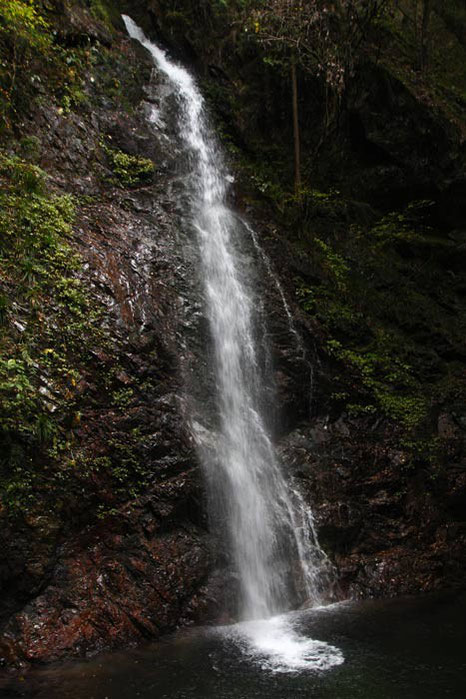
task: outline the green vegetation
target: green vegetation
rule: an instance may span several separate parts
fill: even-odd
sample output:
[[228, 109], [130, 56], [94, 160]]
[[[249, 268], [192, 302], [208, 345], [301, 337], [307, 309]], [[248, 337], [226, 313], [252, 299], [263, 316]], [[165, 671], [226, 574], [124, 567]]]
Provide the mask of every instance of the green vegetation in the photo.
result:
[[[348, 125], [343, 103], [329, 117], [323, 81], [313, 62], [324, 72], [326, 61], [303, 57], [317, 22], [309, 33], [296, 14], [298, 4], [280, 0], [267, 5], [250, 1], [244, 12], [230, 2], [227, 10], [237, 18], [230, 25], [242, 29], [221, 43], [223, 65], [230, 67], [230, 81], [207, 77], [205, 89], [218, 118], [218, 131], [233, 160], [243, 198], [262, 209], [265, 220], [273, 218], [275, 230], [280, 231], [297, 258], [296, 293], [302, 308], [308, 313], [322, 337], [336, 372], [330, 410], [386, 417], [393, 422], [411, 453], [437, 448], [435, 436], [436, 415], [443, 410], [462, 411], [466, 396], [464, 365], [465, 310], [461, 266], [462, 247], [438, 220], [439, 201], [390, 201], [390, 183], [386, 200], [371, 201], [371, 190], [359, 179], [362, 172], [383, 182], [385, 167], [391, 168], [390, 151], [393, 140], [394, 159], [406, 157], [396, 148], [418, 113], [429, 129], [448, 130], [454, 143], [456, 126], [465, 133], [466, 60], [464, 3], [416, 0], [380, 2], [362, 41], [345, 57], [342, 36], [337, 36], [342, 66], [349, 57], [349, 88], [356, 89], [359, 70], [377, 70], [376, 65], [386, 71], [388, 93], [392, 89], [407, 106], [397, 133], [395, 125], [385, 133], [381, 124], [369, 116], [357, 138], [365, 138], [364, 129], [376, 130], [374, 141], [383, 145], [362, 154], [350, 150], [343, 131]], [[296, 37], [301, 38], [297, 55], [302, 155], [300, 182], [293, 189], [293, 140], [291, 86], [282, 90]], [[235, 71], [235, 63], [225, 55], [234, 40], [235, 60], [247, 68], [247, 79]], [[371, 95], [371, 108], [389, 111], [381, 98]], [[309, 43], [310, 52], [328, 47]], [[306, 2], [306, 13], [320, 5]], [[344, 3], [334, 3], [332, 10], [338, 11]], [[429, 188], [418, 196], [432, 197]], [[337, 21], [331, 31], [339, 31]]]
[[11, 130], [15, 124], [15, 117], [30, 106], [47, 89], [53, 94], [65, 112], [86, 99], [83, 90], [84, 72], [89, 63], [89, 52], [83, 47], [74, 48], [60, 46], [59, 37], [47, 20], [42, 3], [31, 0], [0, 0], [0, 111], [3, 130]]
[[[0, 110], [1, 130], [8, 132], [15, 128], [16, 117], [46, 95], [56, 101], [60, 113], [67, 114], [87, 103], [86, 83], [90, 78], [89, 74], [95, 62], [104, 59], [108, 49], [100, 45], [98, 41], [89, 37], [87, 41], [78, 42], [74, 46], [54, 24], [56, 17], [54, 3], [43, 3], [38, 0], [0, 0]], [[110, 35], [113, 30], [112, 22], [119, 16], [116, 6], [106, 0], [91, 0], [89, 23], [104, 25], [106, 34]], [[65, 0], [67, 9], [80, 4], [78, 0]]]
[[[79, 276], [82, 261], [69, 245], [75, 206], [71, 196], [50, 193], [44, 172], [21, 158], [0, 153], [0, 267], [2, 271], [1, 287], [0, 366], [0, 432], [2, 444], [1, 485], [4, 500], [9, 506], [22, 507], [34, 497], [32, 489], [38, 487], [46, 473], [51, 454], [68, 450], [69, 430], [77, 413], [76, 389], [87, 354], [87, 346], [83, 339], [95, 344], [100, 342], [99, 317]], [[33, 476], [33, 463], [40, 453], [43, 471]]]
[[112, 481], [111, 503], [142, 493], [149, 475], [141, 455], [145, 439], [139, 428], [114, 428], [114, 439], [105, 445], [108, 452], [101, 455], [89, 454], [75, 436], [81, 422], [81, 406], [96, 399], [83, 393], [80, 384], [86, 384], [97, 351], [108, 357], [100, 362], [94, 379], [109, 399], [116, 424], [137, 404], [134, 388], [121, 385], [118, 376], [123, 371], [101, 328], [102, 313], [81, 280], [82, 261], [71, 247], [75, 202], [67, 195], [57, 195], [50, 191], [45, 173], [36, 166], [19, 157], [0, 153], [0, 268], [2, 272], [0, 285], [0, 497], [2, 505], [12, 514], [26, 514], [42, 508], [57, 510], [78, 495], [95, 500], [95, 515], [105, 516], [114, 506], [100, 503], [95, 483]]
[[[454, 259], [456, 249], [447, 239], [435, 237], [434, 232], [424, 226], [422, 219], [432, 202], [426, 201], [412, 203], [405, 211], [388, 214], [366, 229], [353, 225], [345, 237], [332, 230], [331, 207], [329, 211], [327, 241], [311, 234], [301, 247], [309, 257], [314, 283], [307, 282], [301, 277], [296, 278], [297, 295], [302, 308], [318, 322], [327, 335], [327, 350], [341, 365], [332, 399], [351, 414], [383, 414], [401, 426], [407, 439], [416, 435], [421, 441], [430, 430], [429, 416], [434, 408], [447, 400], [451, 407], [463, 401], [466, 387], [462, 381], [462, 363], [451, 357], [461, 356], [462, 339], [466, 331], [465, 316], [460, 313], [460, 297], [456, 295], [449, 278], [442, 275], [439, 265], [444, 260]], [[329, 204], [332, 200], [337, 207], [334, 194], [315, 198]]]
[[[260, 0], [168, 0], [163, 9], [164, 33], [180, 46], [190, 42], [207, 67], [202, 87], [216, 110], [218, 129], [237, 171], [239, 196], [257, 206], [286, 239], [297, 259], [295, 284], [299, 303], [315, 325], [336, 374], [329, 409], [392, 419], [413, 451], [431, 442], [431, 421], [441, 405], [460, 406], [466, 393], [461, 374], [463, 365], [464, 307], [452, 240], [426, 225], [433, 202], [426, 201], [400, 206], [353, 201], [362, 194], [354, 187], [341, 156], [346, 144], [338, 130], [339, 109], [329, 114], [329, 89], [341, 95], [358, 71], [358, 61], [376, 61], [408, 88], [413, 98], [434, 107], [464, 129], [466, 83], [464, 42], [460, 33], [466, 22], [460, 1], [445, 3], [435, 0], [423, 21], [427, 2], [410, 0], [356, 4], [378, 9], [368, 31], [354, 33], [349, 54], [339, 33], [342, 9], [355, 3], [333, 3], [337, 21], [321, 15], [311, 28], [294, 20], [298, 3], [276, 0], [267, 7]], [[142, 492], [149, 476], [141, 465], [146, 436], [124, 420], [137, 411], [142, 387], [118, 381], [118, 348], [108, 347], [91, 292], [81, 281], [82, 262], [73, 250], [72, 227], [75, 212], [84, 202], [53, 191], [39, 167], [42, 137], [21, 134], [21, 117], [42, 101], [50, 101], [61, 120], [93, 109], [103, 100], [131, 113], [139, 84], [125, 53], [102, 45], [94, 32], [69, 40], [54, 23], [54, 3], [0, 0], [0, 114], [3, 124], [0, 164], [0, 438], [2, 442], [0, 481], [3, 502], [9, 510], [27, 511], [44, 498], [59, 509], [73, 493], [88, 498], [106, 490], [108, 502], [97, 501], [96, 509], [102, 516], [127, 496]], [[106, 395], [113, 420], [122, 424], [102, 453], [84, 452], [76, 438], [84, 407], [99, 400], [81, 392], [91, 372], [95, 391]], [[101, 155], [112, 173], [112, 183], [128, 189], [150, 183], [156, 169], [153, 161], [118, 150], [109, 140], [101, 144]], [[116, 6], [105, 0], [75, 0], [91, 24], [111, 36]], [[290, 60], [296, 60], [302, 163], [294, 163]], [[316, 34], [330, 20], [330, 37]], [[293, 192], [293, 171], [300, 167], [300, 179]], [[307, 13], [328, 3], [308, 2]], [[272, 45], [275, 28], [281, 31], [279, 45]], [[96, 361], [94, 353], [104, 347], [104, 359]]]
[[130, 155], [119, 150], [108, 147], [105, 143], [102, 143], [102, 148], [108, 160], [113, 173], [117, 181], [125, 187], [133, 187], [149, 181], [152, 177], [155, 170], [155, 165], [150, 159], [139, 156]]
[[[57, 17], [55, 3], [0, 0], [0, 115], [3, 121], [0, 136], [0, 513], [25, 517], [39, 512], [81, 511], [84, 499], [89, 505], [88, 516], [109, 514], [116, 504], [144, 490], [147, 479], [141, 455], [145, 437], [124, 423], [127, 413], [138, 408], [134, 386], [120, 383], [119, 346], [114, 337], [111, 346], [102, 323], [102, 309], [91, 285], [83, 283], [83, 261], [75, 250], [73, 225], [87, 207], [92, 213], [97, 197], [75, 197], [53, 190], [46, 173], [37, 166], [43, 156], [43, 134], [22, 133], [24, 116], [28, 124], [32, 109], [44, 113], [43, 104], [49, 105], [60, 120], [67, 120], [76, 112], [84, 122], [90, 110], [110, 101], [118, 109], [130, 114], [139, 97], [142, 69], [123, 52], [106, 43], [119, 10], [107, 0], [65, 0], [66, 10], [82, 22], [82, 34], [69, 36]], [[153, 162], [104, 145], [104, 155], [116, 183], [131, 188], [149, 182], [155, 169]], [[110, 409], [114, 423], [113, 441], [104, 439], [102, 451], [98, 451], [81, 435], [87, 430], [89, 411]], [[95, 36], [103, 36], [104, 46]]]
[[106, 2], [106, 0], [88, 0], [91, 14], [95, 19], [101, 22], [111, 31], [113, 27], [112, 23], [115, 16], [118, 16], [118, 8], [112, 7], [112, 3]]
[[420, 99], [440, 110], [464, 132], [466, 113], [466, 48], [464, 39], [466, 24], [466, 10], [462, 0], [450, 0], [446, 3], [442, 0], [402, 0], [397, 3], [387, 3], [387, 11], [380, 17], [379, 30], [373, 36], [373, 52], [379, 52], [382, 63]]
[[9, 120], [24, 92], [23, 80], [26, 73], [31, 80], [33, 76], [32, 68], [34, 61], [48, 59], [52, 50], [52, 37], [49, 26], [37, 7], [38, 3], [25, 0], [0, 0], [0, 118], [9, 125]]

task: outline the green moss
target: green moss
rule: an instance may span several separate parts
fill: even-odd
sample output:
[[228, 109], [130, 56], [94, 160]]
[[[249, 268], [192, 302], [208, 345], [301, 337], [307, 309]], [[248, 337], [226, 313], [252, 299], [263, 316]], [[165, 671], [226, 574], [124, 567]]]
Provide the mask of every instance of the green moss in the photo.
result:
[[[2, 314], [0, 329], [0, 439], [2, 443], [0, 470], [0, 491], [4, 504], [14, 508], [28, 507], [34, 499], [34, 489], [40, 489], [48, 480], [47, 470], [51, 468], [54, 456], [68, 452], [66, 433], [76, 411], [76, 387], [87, 358], [88, 346], [100, 343], [99, 315], [78, 275], [81, 268], [81, 260], [69, 245], [75, 206], [71, 196], [51, 193], [47, 186], [45, 173], [35, 166], [19, 158], [0, 153], [0, 250]], [[38, 458], [43, 462], [38, 469], [35, 464]]]
[[106, 2], [106, 0], [89, 0], [89, 4], [91, 13], [94, 18], [101, 22], [110, 30], [112, 30], [112, 22], [114, 18], [115, 14], [115, 9], [111, 7], [111, 3]]
[[[57, 16], [48, 3], [34, 2], [23, 0], [0, 0], [0, 115], [2, 119], [0, 126], [6, 133], [10, 133], [22, 112], [31, 109], [31, 105], [44, 99], [55, 101], [59, 113], [66, 116], [72, 111], [83, 110], [90, 99], [88, 85], [93, 67], [102, 61], [113, 66], [119, 59], [123, 64], [126, 58], [111, 48], [102, 46], [90, 33], [88, 45], [70, 46], [63, 39], [61, 28], [56, 26]], [[121, 21], [118, 9], [115, 4], [104, 0], [91, 0], [88, 4], [91, 17], [88, 17], [89, 25], [93, 24], [92, 17], [104, 24], [109, 32], [113, 33], [115, 25]], [[121, 90], [117, 87], [118, 81], [113, 76], [109, 85], [104, 86], [108, 93], [115, 93], [124, 102]], [[71, 13], [75, 12], [74, 3], [66, 0]], [[77, 9], [81, 15], [83, 10], [82, 6]], [[105, 71], [100, 71], [105, 79]]]
[[40, 155], [41, 149], [41, 144], [40, 140], [37, 136], [31, 135], [22, 138], [19, 143], [22, 157], [26, 160], [32, 162], [37, 161]]
[[124, 388], [120, 388], [114, 391], [112, 395], [112, 401], [114, 405], [120, 408], [125, 408], [130, 404], [133, 399], [134, 394], [134, 390], [128, 386]]
[[[396, 423], [413, 442], [430, 430], [429, 422], [432, 409], [446, 401], [451, 405], [465, 400], [466, 392], [461, 377], [462, 363], [441, 358], [444, 353], [461, 356], [462, 338], [466, 330], [464, 304], [452, 287], [451, 278], [442, 271], [444, 264], [453, 269], [456, 263], [456, 248], [448, 239], [439, 236], [424, 224], [431, 205], [430, 201], [410, 203], [403, 211], [392, 212], [365, 228], [352, 224], [345, 233], [334, 227], [332, 209], [327, 217], [327, 237], [308, 234], [301, 248], [301, 255], [305, 255], [312, 276], [310, 280], [295, 277], [296, 292], [300, 305], [318, 323], [325, 333], [328, 353], [341, 364], [332, 399], [335, 405], [354, 414], [382, 414]], [[320, 210], [320, 199], [328, 203], [332, 198], [316, 197], [315, 209]]]
[[30, 74], [25, 81], [25, 76], [30, 70], [30, 66], [35, 62], [46, 62], [50, 60], [53, 50], [53, 38], [50, 27], [46, 21], [37, 2], [28, 2], [24, 0], [0, 0], [0, 131], [11, 128], [11, 120], [19, 106], [27, 101], [30, 91]]
[[[92, 214], [96, 201], [55, 192], [46, 173], [37, 166], [43, 145], [37, 136], [18, 136], [36, 102], [48, 105], [62, 120], [71, 112], [80, 112], [86, 122], [87, 105], [130, 111], [140, 98], [141, 85], [148, 77], [129, 50], [102, 45], [93, 38], [79, 46], [68, 46], [49, 3], [36, 3], [37, 27], [44, 35], [46, 43], [24, 45], [17, 67], [14, 89], [10, 89], [10, 56], [15, 38], [14, 27], [0, 23], [0, 117], [6, 116], [7, 127], [0, 144], [0, 372], [0, 511], [14, 517], [35, 512], [66, 512], [69, 520], [82, 510], [82, 501], [88, 504], [87, 518], [144, 491], [149, 475], [142, 466], [144, 437], [129, 429], [126, 422], [127, 414], [138, 406], [132, 387], [119, 381], [118, 342], [109, 343], [103, 326], [101, 305], [73, 245], [73, 222], [88, 204]], [[149, 182], [155, 169], [152, 160], [134, 157], [110, 147], [104, 155], [113, 172], [113, 181], [127, 188]], [[96, 443], [84, 437], [94, 410], [110, 410], [115, 423], [111, 440], [102, 440], [102, 452], [96, 454]], [[114, 3], [103, 1], [93, 4], [93, 14], [109, 26], [101, 11], [110, 8], [109, 18], [116, 23]], [[88, 4], [79, 2], [79, 12]]]
[[155, 166], [152, 160], [143, 157], [130, 155], [119, 150], [108, 147], [104, 142], [102, 146], [116, 180], [125, 187], [133, 187], [149, 181], [152, 177], [155, 170]]
[[420, 386], [413, 376], [413, 370], [409, 365], [402, 363], [395, 353], [391, 352], [380, 342], [376, 345], [377, 351], [356, 351], [342, 347], [341, 343], [335, 340], [328, 340], [328, 348], [330, 353], [345, 363], [352, 372], [356, 372], [363, 388], [366, 389], [370, 402], [360, 405], [349, 402], [348, 409], [350, 413], [373, 413], [380, 410], [388, 417], [399, 423], [410, 432], [420, 426], [427, 416], [427, 400], [422, 394]]

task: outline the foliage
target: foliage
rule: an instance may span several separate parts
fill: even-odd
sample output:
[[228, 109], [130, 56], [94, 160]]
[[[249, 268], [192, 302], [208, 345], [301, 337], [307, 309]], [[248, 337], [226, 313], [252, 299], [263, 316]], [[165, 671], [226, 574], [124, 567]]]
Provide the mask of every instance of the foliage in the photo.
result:
[[440, 110], [464, 132], [466, 112], [466, 45], [464, 40], [466, 23], [466, 9], [463, 0], [450, 0], [446, 2], [439, 0], [399, 0], [390, 3], [386, 11], [379, 19], [379, 29], [372, 47], [371, 52], [400, 80], [423, 102], [433, 105]]
[[153, 175], [155, 168], [153, 161], [143, 157], [130, 155], [119, 150], [108, 147], [105, 143], [102, 143], [102, 147], [110, 163], [111, 168], [117, 180], [125, 187], [132, 187], [148, 181]]
[[[33, 497], [32, 489], [40, 486], [51, 460], [50, 454], [66, 451], [69, 440], [67, 433], [76, 413], [76, 389], [87, 354], [85, 338], [96, 345], [100, 340], [99, 316], [78, 276], [82, 263], [69, 244], [75, 205], [70, 196], [54, 194], [48, 191], [45, 173], [36, 166], [18, 157], [0, 153], [0, 266], [2, 273], [0, 284], [2, 323], [0, 327], [0, 437], [1, 441], [0, 488], [4, 503], [15, 508], [26, 507]], [[33, 464], [41, 454], [43, 472], [35, 473]]]
[[[89, 41], [87, 45], [70, 45], [59, 29], [55, 28], [52, 22], [54, 14], [47, 14], [51, 6], [34, 0], [0, 0], [0, 111], [3, 121], [3, 128], [10, 130], [17, 125], [17, 116], [45, 94], [58, 103], [58, 112], [65, 115], [78, 106], [86, 102], [87, 98], [85, 88], [88, 72], [91, 68], [95, 53]], [[110, 6], [104, 0], [95, 4], [95, 12], [104, 14]], [[45, 17], [50, 16], [50, 23]]]
[[49, 55], [52, 45], [52, 37], [49, 26], [37, 8], [37, 3], [32, 0], [0, 0], [0, 111], [3, 119], [8, 120], [9, 112], [16, 102], [19, 81], [20, 89], [24, 88], [21, 83], [24, 78], [24, 74], [35, 57]]
[[[312, 283], [301, 277], [296, 277], [296, 291], [301, 306], [325, 330], [328, 353], [342, 366], [332, 400], [352, 414], [382, 414], [398, 423], [411, 438], [426, 431], [431, 407], [447, 400], [452, 403], [464, 401], [464, 386], [461, 393], [460, 365], [439, 358], [444, 354], [461, 354], [462, 337], [466, 331], [464, 316], [458, 316], [458, 300], [449, 280], [440, 278], [437, 267], [440, 256], [450, 259], [455, 249], [444, 239], [438, 237], [423, 223], [432, 202], [419, 201], [410, 203], [404, 210], [387, 214], [367, 228], [354, 225], [341, 236], [329, 232], [326, 237], [308, 236], [305, 246], [313, 273]], [[323, 201], [329, 205], [336, 197], [331, 194], [314, 198], [316, 207]], [[418, 260], [415, 266], [412, 261], [415, 254]]]
[[38, 11], [34, 0], [0, 0], [0, 16], [2, 20], [0, 27], [0, 32], [3, 39], [19, 42], [16, 46], [16, 50], [20, 50], [20, 44], [22, 44], [24, 49], [31, 50], [45, 51], [49, 49], [51, 41], [48, 24]]
[[[73, 248], [73, 223], [77, 210], [96, 205], [83, 196], [75, 198], [52, 189], [47, 174], [35, 164], [41, 161], [42, 135], [23, 134], [33, 103], [47, 100], [60, 120], [78, 109], [86, 122], [85, 101], [111, 99], [121, 110], [131, 110], [139, 94], [141, 75], [135, 80], [136, 61], [128, 65], [128, 55], [93, 39], [69, 43], [48, 3], [14, 3], [31, 9], [30, 31], [17, 39], [18, 17], [9, 16], [7, 23], [2, 12], [7, 3], [0, 1], [0, 85], [6, 87], [0, 98], [2, 112], [8, 128], [1, 142], [9, 144], [0, 151], [0, 512], [13, 516], [66, 509], [68, 518], [74, 517], [84, 498], [89, 506], [88, 518], [97, 512], [103, 515], [129, 496], [143, 491], [148, 477], [140, 451], [145, 438], [123, 422], [136, 403], [133, 387], [119, 381], [122, 366], [117, 364], [118, 342], [109, 345], [102, 321], [102, 310], [93, 289], [82, 282], [82, 260]], [[147, 158], [138, 158], [109, 147], [105, 153], [116, 181], [127, 187], [149, 181], [155, 165]], [[115, 423], [122, 422], [121, 432], [116, 424], [110, 441], [103, 440], [102, 453], [81, 436], [88, 427], [89, 416], [96, 409], [112, 410]], [[106, 23], [115, 9], [109, 1], [91, 1], [93, 15]], [[16, 77], [12, 90], [9, 70], [15, 40], [18, 49]], [[86, 89], [98, 73], [99, 90]]]
[[105, 0], [89, 0], [90, 10], [93, 17], [98, 20], [105, 24], [107, 28], [112, 28], [112, 11], [109, 7]]
[[388, 345], [379, 339], [379, 343], [374, 343], [377, 351], [357, 351], [343, 347], [341, 343], [335, 340], [329, 340], [328, 345], [329, 352], [349, 366], [359, 375], [363, 388], [367, 390], [370, 400], [364, 404], [348, 403], [347, 408], [350, 413], [373, 413], [382, 411], [385, 415], [399, 422], [410, 431], [418, 427], [427, 415], [427, 407], [426, 400], [419, 392], [420, 387], [413, 378], [412, 369], [408, 364], [403, 363], [399, 356], [389, 350]]
[[385, 0], [339, 0], [330, 4], [322, 0], [273, 0], [266, 3], [259, 3], [251, 10], [250, 23], [252, 33], [271, 53], [271, 60], [274, 56], [283, 58], [286, 62], [295, 61], [306, 71], [323, 76], [326, 83], [339, 95], [344, 87], [347, 74], [352, 70], [354, 52], [363, 39], [368, 26], [380, 12], [386, 2]]

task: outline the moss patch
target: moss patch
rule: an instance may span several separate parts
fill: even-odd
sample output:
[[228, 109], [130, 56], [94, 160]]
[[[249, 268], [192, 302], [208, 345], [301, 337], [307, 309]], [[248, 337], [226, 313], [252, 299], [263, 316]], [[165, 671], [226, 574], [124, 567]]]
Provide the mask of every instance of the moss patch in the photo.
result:
[[54, 194], [48, 187], [45, 173], [23, 159], [0, 153], [0, 265], [2, 272], [0, 286], [1, 309], [0, 346], [0, 433], [3, 446], [1, 464], [0, 488], [4, 503], [13, 508], [28, 507], [45, 483], [54, 457], [72, 452], [72, 425], [79, 420], [77, 388], [90, 346], [101, 344], [100, 317], [79, 276], [82, 262], [70, 245], [75, 206], [71, 196]]
[[325, 330], [327, 351], [340, 365], [332, 398], [336, 406], [353, 414], [383, 414], [402, 427], [406, 436], [431, 434], [431, 418], [447, 403], [451, 409], [460, 408], [466, 397], [466, 388], [463, 378], [464, 347], [462, 339], [466, 331], [464, 299], [461, 293], [461, 253], [453, 241], [439, 236], [423, 222], [431, 202], [414, 202], [402, 212], [395, 212], [381, 218], [370, 227], [351, 225], [346, 229], [332, 226], [331, 211], [328, 220], [328, 232], [324, 239], [308, 230], [307, 238], [301, 241], [300, 254], [306, 256], [312, 273], [311, 278], [295, 277], [296, 293], [302, 308]]
[[102, 147], [108, 160], [116, 181], [125, 187], [133, 187], [149, 182], [155, 172], [155, 166], [152, 160], [139, 156], [130, 155], [120, 150], [114, 149], [103, 143]]

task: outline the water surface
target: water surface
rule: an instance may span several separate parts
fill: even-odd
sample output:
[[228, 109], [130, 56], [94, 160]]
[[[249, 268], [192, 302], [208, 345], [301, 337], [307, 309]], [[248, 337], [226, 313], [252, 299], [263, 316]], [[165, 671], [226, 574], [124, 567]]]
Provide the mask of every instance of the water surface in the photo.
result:
[[345, 662], [326, 671], [291, 669], [285, 672], [270, 665], [270, 654], [261, 655], [256, 646], [248, 646], [244, 634], [234, 627], [219, 629], [194, 629], [182, 632], [143, 649], [105, 655], [89, 661], [63, 664], [24, 675], [24, 680], [3, 688], [2, 698], [23, 697], [38, 699], [249, 699], [436, 699], [443, 697], [458, 699], [466, 697], [466, 595], [460, 596], [448, 596], [380, 601], [351, 602], [287, 615], [299, 632], [299, 638], [311, 638], [337, 646], [344, 654]]

